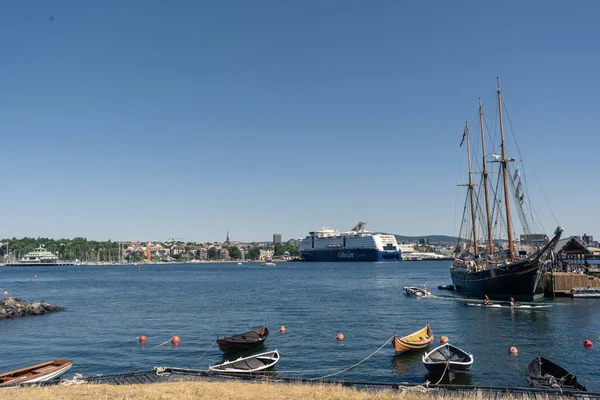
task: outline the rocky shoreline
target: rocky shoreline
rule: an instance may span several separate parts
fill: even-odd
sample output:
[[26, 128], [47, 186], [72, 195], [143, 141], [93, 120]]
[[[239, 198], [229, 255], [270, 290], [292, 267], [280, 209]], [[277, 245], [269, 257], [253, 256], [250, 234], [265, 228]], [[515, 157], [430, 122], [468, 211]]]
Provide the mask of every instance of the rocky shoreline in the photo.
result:
[[59, 306], [53, 305], [39, 301], [37, 302], [31, 302], [13, 297], [6, 299], [0, 300], [0, 319], [20, 317], [34, 315], [42, 315], [48, 312], [62, 311], [64, 308]]

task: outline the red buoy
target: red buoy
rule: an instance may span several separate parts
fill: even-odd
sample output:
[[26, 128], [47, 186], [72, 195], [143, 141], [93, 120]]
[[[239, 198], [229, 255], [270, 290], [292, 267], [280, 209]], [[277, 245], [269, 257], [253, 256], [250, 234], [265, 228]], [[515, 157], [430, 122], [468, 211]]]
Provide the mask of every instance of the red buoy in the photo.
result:
[[440, 339], [440, 344], [444, 344], [448, 343], [448, 337], [446, 336], [441, 336]]
[[138, 338], [139, 342], [141, 343], [145, 343], [147, 340], [146, 336], [141, 336], [139, 337]]
[[174, 345], [178, 345], [180, 342], [180, 337], [178, 336], [173, 336], [171, 340], [171, 343]]
[[339, 341], [343, 341], [344, 339], [344, 337], [343, 332], [342, 334], [341, 332], [337, 334], [336, 339]]
[[585, 348], [592, 348], [593, 346], [593, 344], [591, 340], [589, 340], [585, 339], [583, 344]]
[[510, 346], [508, 350], [508, 353], [511, 355], [518, 355], [518, 349], [514, 346]]
[[8, 291], [5, 291], [3, 292], [4, 296], [8, 296]]

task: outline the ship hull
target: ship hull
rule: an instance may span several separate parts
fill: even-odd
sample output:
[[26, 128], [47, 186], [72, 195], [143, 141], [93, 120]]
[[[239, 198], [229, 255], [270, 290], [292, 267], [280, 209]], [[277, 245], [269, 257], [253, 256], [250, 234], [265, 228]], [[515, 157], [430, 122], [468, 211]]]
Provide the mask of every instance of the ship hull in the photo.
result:
[[305, 261], [342, 261], [349, 262], [372, 261], [401, 261], [401, 256], [400, 251], [383, 251], [375, 249], [360, 249], [350, 250], [307, 250], [301, 251], [301, 255]]
[[530, 301], [538, 299], [544, 296], [545, 286], [545, 279], [540, 279], [536, 287], [536, 281], [539, 269], [539, 265], [538, 260], [533, 259], [515, 263], [509, 267], [501, 267], [483, 270], [478, 272], [467, 272], [465, 268], [451, 268], [451, 277], [456, 291], [474, 297], [478, 297], [482, 298], [487, 296], [491, 299], [508, 299], [512, 297], [519, 301]]

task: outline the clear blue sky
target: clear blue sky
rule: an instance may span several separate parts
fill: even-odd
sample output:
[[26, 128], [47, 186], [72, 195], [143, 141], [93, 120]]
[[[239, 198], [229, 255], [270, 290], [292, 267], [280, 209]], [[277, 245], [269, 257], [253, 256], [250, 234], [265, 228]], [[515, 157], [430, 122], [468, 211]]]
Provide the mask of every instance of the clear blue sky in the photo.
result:
[[[524, 1], [278, 1], [112, 1], [90, 2], [41, 0], [3, 3], [0, 18], [0, 237], [85, 237], [98, 240], [157, 240], [175, 237], [201, 241], [223, 240], [228, 229], [232, 240], [267, 241], [278, 231], [286, 241], [326, 224], [343, 231], [363, 219], [369, 229], [409, 235], [456, 234], [463, 188], [457, 188], [463, 153], [459, 144], [465, 120], [474, 119], [478, 99], [494, 95], [497, 75], [501, 76], [504, 96], [531, 169], [541, 182], [553, 210], [568, 235], [585, 233], [600, 236], [600, 186], [596, 183], [599, 149], [600, 1]], [[544, 199], [536, 204], [548, 234], [556, 225]]]

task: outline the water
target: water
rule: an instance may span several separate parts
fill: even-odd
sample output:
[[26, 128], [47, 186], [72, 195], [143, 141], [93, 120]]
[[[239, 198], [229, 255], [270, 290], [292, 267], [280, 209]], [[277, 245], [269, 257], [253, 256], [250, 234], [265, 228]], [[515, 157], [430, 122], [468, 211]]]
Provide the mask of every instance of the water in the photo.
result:
[[[71, 359], [75, 363], [67, 378], [75, 373], [90, 375], [146, 370], [158, 365], [200, 369], [224, 361], [214, 342], [216, 337], [245, 331], [267, 324], [271, 331], [265, 349], [278, 349], [282, 355], [278, 370], [281, 376], [313, 378], [339, 371], [364, 359], [389, 339], [395, 330], [402, 336], [430, 324], [438, 342], [440, 335], [448, 336], [453, 344], [473, 353], [475, 361], [472, 371], [461, 383], [490, 385], [527, 386], [525, 378], [527, 364], [539, 353], [569, 370], [588, 385], [588, 390], [600, 390], [600, 384], [595, 377], [599, 368], [600, 301], [591, 299], [558, 299], [549, 308], [537, 310], [484, 309], [464, 306], [462, 301], [445, 298], [423, 299], [404, 296], [402, 287], [427, 285], [435, 296], [452, 296], [451, 292], [437, 290], [437, 285], [450, 283], [448, 262], [352, 263], [278, 263], [276, 267], [266, 268], [258, 264], [142, 265], [139, 271], [136, 266], [6, 267], [0, 273], [0, 287], [12, 296], [28, 300], [41, 300], [65, 307], [67, 311], [39, 316], [0, 321], [3, 355], [0, 362], [0, 371], [7, 371], [53, 359]], [[395, 356], [391, 343], [359, 366], [331, 378], [349, 380], [420, 383], [437, 380], [427, 375], [418, 353]], [[155, 348], [175, 335], [181, 338], [180, 346], [165, 345]], [[582, 346], [585, 339], [593, 340], [596, 347], [588, 351]], [[512, 344], [519, 349], [518, 357], [508, 356], [507, 351]], [[338, 331], [346, 336], [342, 343], [335, 340]], [[137, 337], [143, 335], [149, 340], [144, 344], [138, 343]], [[278, 333], [280, 325], [286, 326], [287, 334]]]

